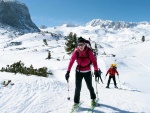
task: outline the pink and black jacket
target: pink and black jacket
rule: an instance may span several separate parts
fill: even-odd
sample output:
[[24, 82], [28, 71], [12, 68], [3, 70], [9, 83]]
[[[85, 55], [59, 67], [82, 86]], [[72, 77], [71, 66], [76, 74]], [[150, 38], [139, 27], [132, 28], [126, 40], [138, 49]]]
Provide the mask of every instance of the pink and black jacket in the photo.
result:
[[79, 48], [76, 48], [73, 53], [70, 60], [68, 68], [67, 72], [68, 71], [70, 71], [75, 60], [76, 60], [77, 64], [76, 70], [82, 72], [86, 72], [91, 71], [91, 67], [90, 66], [92, 62], [94, 69], [94, 70], [98, 70], [98, 67], [96, 59], [92, 51], [92, 50], [87, 47], [84, 47], [86, 48], [82, 51], [79, 50]]

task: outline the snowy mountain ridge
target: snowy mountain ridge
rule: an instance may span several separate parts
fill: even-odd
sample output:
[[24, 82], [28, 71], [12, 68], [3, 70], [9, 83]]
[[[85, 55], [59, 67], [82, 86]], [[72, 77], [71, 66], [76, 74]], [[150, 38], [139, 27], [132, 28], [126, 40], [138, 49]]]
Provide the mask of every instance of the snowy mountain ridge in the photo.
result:
[[[71, 32], [75, 33], [78, 35], [76, 36], [81, 36], [87, 39], [91, 39], [94, 41], [113, 42], [121, 42], [119, 41], [126, 42], [131, 42], [140, 41], [143, 35], [144, 37], [145, 35], [145, 40], [150, 40], [150, 26], [149, 22], [142, 22], [136, 23], [134, 22], [130, 24], [128, 24], [124, 22], [122, 24], [120, 23], [118, 24], [112, 21], [103, 21], [100, 19], [99, 19], [95, 21], [94, 20], [88, 23], [84, 26], [70, 26], [70, 27], [65, 24], [61, 26], [52, 27], [45, 29], [44, 30], [44, 31], [48, 31], [61, 34], [62, 36], [66, 36]], [[99, 23], [101, 24], [98, 24]]]
[[95, 19], [92, 20], [85, 25], [88, 26], [97, 27], [97, 26], [101, 28], [109, 28], [118, 29], [127, 28], [131, 28], [135, 27], [139, 25], [150, 25], [150, 22], [131, 22], [117, 21], [116, 22], [109, 20]]

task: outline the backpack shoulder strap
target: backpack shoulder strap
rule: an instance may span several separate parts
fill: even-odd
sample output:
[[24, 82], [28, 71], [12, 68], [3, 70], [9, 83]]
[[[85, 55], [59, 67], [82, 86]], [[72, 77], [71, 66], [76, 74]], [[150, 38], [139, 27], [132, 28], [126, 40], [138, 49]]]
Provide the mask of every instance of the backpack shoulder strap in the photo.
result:
[[87, 58], [89, 59], [90, 63], [91, 65], [92, 63], [91, 59], [90, 61], [89, 53], [90, 49], [92, 51], [88, 46], [87, 49], [88, 47], [87, 54]]
[[79, 56], [79, 51], [77, 49], [76, 51], [76, 56], [77, 60]]

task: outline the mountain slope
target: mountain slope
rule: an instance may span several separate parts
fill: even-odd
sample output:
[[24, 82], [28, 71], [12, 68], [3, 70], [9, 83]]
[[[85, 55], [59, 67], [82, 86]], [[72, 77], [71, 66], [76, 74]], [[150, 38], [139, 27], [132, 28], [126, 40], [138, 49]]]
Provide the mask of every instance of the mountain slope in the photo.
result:
[[[25, 75], [0, 72], [0, 82], [11, 80], [14, 85], [9, 84], [6, 88], [0, 83], [0, 111], [8, 113], [10, 112], [15, 113], [30, 113], [28, 112], [37, 113], [69, 113], [70, 110], [73, 104], [73, 99], [75, 86], [74, 79], [75, 79], [74, 72], [76, 65], [74, 64], [70, 74], [69, 83], [69, 96], [72, 100], [67, 100], [68, 94], [68, 85], [65, 79], [65, 75], [69, 61], [70, 57], [65, 52], [64, 48], [65, 40], [61, 39], [57, 41], [56, 39], [49, 34], [44, 35], [36, 33], [31, 33], [12, 39], [7, 38], [9, 37], [5, 37], [6, 41], [0, 38], [0, 68], [13, 63], [20, 60], [25, 63], [26, 66], [30, 66], [31, 64], [36, 68], [47, 66], [48, 70], [52, 70], [54, 75], [47, 78], [34, 76], [34, 75], [27, 76]], [[117, 41], [108, 42], [110, 41], [102, 42], [96, 39], [94, 40], [104, 48], [99, 48], [99, 51], [107, 51], [106, 55], [99, 54], [98, 59], [98, 64], [101, 69], [103, 73], [102, 76], [103, 80], [104, 80], [106, 72], [109, 67], [111, 63], [117, 63], [119, 74], [119, 78], [120, 79], [116, 78], [118, 87], [123, 89], [121, 90], [113, 88], [113, 81], [110, 85], [110, 89], [105, 89], [108, 78], [108, 76], [103, 84], [98, 84], [98, 96], [101, 100], [98, 102], [101, 106], [95, 108], [94, 113], [105, 112], [149, 112], [150, 110], [149, 106], [150, 102], [150, 89], [148, 85], [148, 81], [150, 77], [147, 73], [149, 73], [149, 54], [147, 51], [149, 50], [150, 40], [143, 43], [139, 41], [135, 43], [131, 41], [127, 42], [115, 42]], [[90, 97], [89, 92], [83, 79], [82, 91], [81, 94], [81, 98], [84, 102], [80, 109], [84, 113], [86, 113], [90, 105]], [[48, 51], [51, 51], [52, 55], [52, 60], [45, 60], [48, 54]], [[21, 45], [8, 45], [12, 42], [22, 42]], [[48, 46], [44, 45], [43, 39], [47, 39]], [[93, 86], [96, 92], [96, 85], [93, 77]], [[110, 55], [115, 53], [116, 57], [113, 57]], [[118, 37], [118, 34], [114, 35], [114, 36]], [[94, 41], [91, 42], [94, 44]], [[145, 86], [145, 89], [142, 88]]]

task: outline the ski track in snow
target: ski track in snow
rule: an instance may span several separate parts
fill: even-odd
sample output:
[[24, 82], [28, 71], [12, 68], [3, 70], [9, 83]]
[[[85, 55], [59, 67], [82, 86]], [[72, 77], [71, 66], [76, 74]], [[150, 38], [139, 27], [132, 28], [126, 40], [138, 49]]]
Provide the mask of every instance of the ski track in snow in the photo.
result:
[[[40, 77], [35, 80], [30, 81], [30, 83], [28, 79], [25, 83], [15, 83], [15, 85], [11, 87], [5, 87], [0, 89], [1, 94], [0, 95], [0, 96], [3, 101], [0, 105], [0, 111], [4, 113], [35, 113], [69, 113], [73, 104], [74, 85], [74, 81], [71, 81], [70, 86], [70, 94], [71, 100], [67, 100], [67, 84], [62, 83], [55, 80], [45, 79], [44, 78], [40, 79]], [[107, 83], [103, 84], [98, 84], [98, 95], [100, 99], [99, 103], [101, 107], [97, 107], [94, 109], [94, 113], [111, 112], [125, 112], [123, 113], [132, 112], [148, 112], [144, 109], [149, 107], [150, 95], [146, 94], [142, 92], [135, 91], [126, 86], [122, 84], [120, 85], [126, 90], [122, 90], [113, 88], [113, 83], [110, 84], [110, 89], [105, 88], [106, 84]], [[90, 96], [84, 81], [83, 79], [83, 84], [81, 92], [81, 98], [84, 102], [78, 110], [84, 113], [85, 112], [86, 113], [89, 108], [90, 104]], [[148, 97], [147, 100], [143, 100], [142, 97]], [[93, 86], [95, 89], [95, 83], [93, 80]], [[17, 104], [13, 105], [14, 101]], [[6, 91], [1, 91], [1, 90], [5, 90]]]
[[146, 64], [141, 62], [142, 61], [137, 60], [134, 58], [126, 58], [132, 60], [136, 62], [142, 66], [149, 71], [150, 71], [150, 67], [147, 63], [147, 66]]
[[[0, 89], [0, 94], [1, 100], [4, 100], [0, 104], [0, 111], [6, 113], [60, 113], [69, 113], [71, 109], [73, 104], [74, 88], [74, 80], [71, 80], [69, 84], [70, 88], [69, 95], [71, 99], [72, 100], [67, 100], [68, 89], [67, 84], [66, 82], [62, 81], [58, 81], [58, 80], [54, 78], [50, 78], [34, 77], [34, 78], [22, 75], [25, 79], [26, 80], [16, 80], [14, 86], [2, 87]], [[134, 112], [146, 112], [150, 111], [149, 106], [148, 106], [150, 102], [150, 95], [147, 94], [136, 89], [131, 88], [129, 83], [119, 83], [119, 81], [117, 77], [116, 79], [119, 85], [120, 88], [120, 85], [122, 89], [116, 89], [113, 87], [113, 83], [111, 80], [110, 89], [105, 89], [108, 78], [108, 75], [106, 79], [103, 84], [98, 84], [98, 96], [100, 99], [98, 103], [100, 104], [100, 107], [96, 107], [94, 110], [94, 113], [113, 112], [119, 112], [123, 113]], [[79, 110], [80, 112], [85, 113], [88, 111], [90, 104], [90, 95], [86, 85], [85, 84], [85, 83], [83, 79], [81, 94], [81, 100], [84, 101]], [[102, 66], [102, 70], [106, 71], [105, 64], [104, 60], [100, 59], [98, 59], [98, 63], [104, 66]], [[114, 60], [114, 58], [110, 58], [107, 62], [110, 62]], [[95, 82], [93, 77], [93, 86], [95, 90]], [[102, 77], [104, 81], [104, 73]], [[17, 104], [13, 105], [14, 101]], [[146, 100], [142, 100], [145, 99], [146, 97]]]

